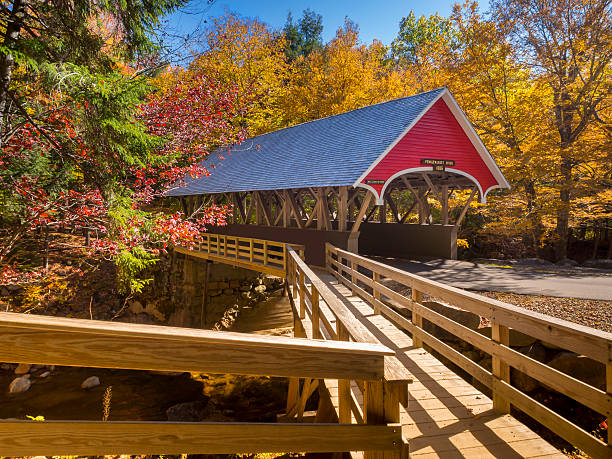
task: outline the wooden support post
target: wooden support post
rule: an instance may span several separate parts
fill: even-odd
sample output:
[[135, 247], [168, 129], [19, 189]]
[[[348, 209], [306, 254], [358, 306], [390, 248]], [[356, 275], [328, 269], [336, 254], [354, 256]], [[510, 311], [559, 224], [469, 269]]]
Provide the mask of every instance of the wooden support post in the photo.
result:
[[[412, 300], [418, 303], [422, 303], [422, 292], [418, 291], [415, 287], [412, 287], [412, 292], [411, 296]], [[412, 321], [414, 325], [420, 328], [423, 328], [422, 316], [419, 315], [413, 312], [412, 315]], [[413, 345], [416, 347], [422, 347], [423, 343], [421, 339], [413, 335]]]
[[249, 252], [250, 262], [252, 263], [254, 260], [254, 242], [252, 238], [250, 238], [249, 241]]
[[298, 292], [297, 281], [298, 283], [297, 268], [297, 264], [292, 261], [292, 275], [293, 291], [293, 295], [294, 301], [297, 296]]
[[[377, 289], [377, 286], [380, 282], [381, 278], [380, 274], [374, 271], [373, 274], [373, 279], [374, 283], [373, 290], [373, 295], [375, 300], [379, 301], [381, 300], [381, 297], [380, 290]], [[380, 309], [375, 301], [373, 307], [374, 310], [374, 314], [381, 314]]]
[[358, 253], [358, 246], [359, 232], [351, 232], [348, 239], [347, 246], [347, 250], [353, 253]]
[[[288, 394], [287, 399], [286, 409], [286, 413], [295, 412], [296, 410], [299, 399], [299, 378], [289, 378]], [[298, 317], [294, 313], [294, 325], [293, 336], [296, 338], [302, 338], [306, 337], [305, 331]], [[295, 275], [294, 280], [295, 282]]]
[[357, 232], [368, 209], [371, 200], [373, 196], [371, 192], [366, 191], [366, 195], [363, 201], [360, 209], [352, 228], [350, 232]]
[[418, 213], [419, 217], [418, 224], [427, 224], [428, 222], [429, 212], [426, 195], [426, 189], [423, 187], [418, 187]]
[[[338, 379], [338, 397], [339, 423], [347, 424], [351, 424], [351, 385], [350, 380], [344, 379]], [[349, 341], [349, 336], [347, 330], [342, 323], [338, 320], [336, 325], [337, 333], [337, 340], [342, 341]]]
[[252, 195], [252, 199], [254, 199], [255, 203], [255, 224], [258, 225], [262, 225], [263, 221], [263, 211], [262, 204], [260, 198], [259, 192], [255, 191]]
[[[494, 355], [492, 357], [492, 371], [494, 376], [503, 381], [510, 383], [510, 369], [509, 365]], [[505, 346], [509, 346], [509, 328], [498, 323], [493, 320], [492, 323], [492, 340]], [[493, 390], [493, 406], [496, 411], [500, 413], [510, 413], [510, 400], [503, 398]]]
[[[378, 425], [385, 424], [384, 403], [384, 395], [383, 380], [379, 381], [365, 381], [364, 384], [365, 388], [363, 396], [364, 398], [364, 423], [369, 424]], [[383, 459], [385, 454], [381, 451], [364, 452], [364, 459]]]
[[282, 197], [282, 203], [283, 223], [283, 227], [289, 227], [291, 222], [291, 209], [289, 199], [289, 194], [288, 190], [283, 190]]
[[[406, 382], [395, 381], [393, 382], [384, 381], [383, 386], [384, 420], [388, 424], [398, 424], [398, 428], [401, 429], [400, 404], [405, 401], [407, 408], [408, 390], [408, 386]], [[403, 443], [398, 451], [384, 451], [384, 459], [408, 459], [408, 443]]]
[[[609, 398], [612, 398], [612, 363], [608, 363], [606, 366], [606, 391]], [[607, 419], [607, 426], [608, 424], [607, 433], [608, 433], [607, 442], [609, 446], [612, 446], [612, 414]], [[612, 245], [612, 240], [611, 243]]]
[[449, 198], [448, 191], [448, 185], [443, 185], [441, 188], [441, 200], [442, 198], [441, 207], [441, 225], [448, 225], [449, 221], [449, 217], [448, 198]]
[[339, 186], [338, 203], [338, 231], [347, 231], [347, 223], [349, 219], [349, 212], [347, 203], [348, 201], [348, 186]]

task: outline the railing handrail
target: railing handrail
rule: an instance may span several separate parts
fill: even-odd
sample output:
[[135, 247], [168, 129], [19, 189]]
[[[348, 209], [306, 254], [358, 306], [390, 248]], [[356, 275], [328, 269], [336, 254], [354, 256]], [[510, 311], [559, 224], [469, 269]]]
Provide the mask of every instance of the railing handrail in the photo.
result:
[[43, 422], [0, 420], [0, 456], [7, 457], [40, 456], [63, 456], [72, 455], [87, 456], [114, 455], [118, 453], [151, 455], [172, 454], [222, 454], [276, 452], [338, 452], [359, 450], [385, 452], [395, 459], [406, 458], [401, 453], [401, 427], [397, 425], [362, 425], [230, 422], [180, 422], [76, 421], [47, 421]]
[[[563, 341], [560, 346], [579, 353], [605, 364], [612, 363], [612, 333], [605, 332], [568, 321], [532, 311], [478, 294], [454, 287], [411, 273], [406, 272], [399, 269], [338, 248], [328, 243], [326, 247], [341, 255], [345, 258], [361, 262], [361, 266], [370, 269], [376, 269], [378, 273], [411, 287], [415, 288], [423, 293], [439, 298], [454, 304], [460, 302], [460, 307], [468, 311], [488, 318], [498, 323], [518, 330], [535, 338], [554, 344], [555, 337], [550, 335], [552, 330], [557, 330], [561, 333], [568, 333], [572, 335], [572, 339]], [[516, 325], [525, 325], [525, 321], [531, 326], [527, 330]], [[533, 330], [533, 325], [538, 326], [542, 331]]]
[[376, 338], [360, 321], [356, 320], [354, 316], [342, 302], [316, 274], [298, 255], [292, 248], [288, 248], [288, 252], [293, 261], [311, 282], [334, 315], [342, 322], [350, 337], [359, 342], [370, 343], [379, 343]]
[[190, 247], [175, 246], [175, 250], [180, 253], [213, 261], [217, 261], [282, 277], [286, 276], [288, 254], [287, 249], [291, 248], [299, 253], [304, 258], [304, 245], [273, 241], [262, 239], [211, 233], [203, 233], [202, 241]]
[[250, 241], [251, 240], [258, 243], [262, 243], [265, 242], [272, 245], [276, 247], [290, 247], [299, 252], [304, 250], [305, 246], [301, 244], [292, 243], [286, 242], [281, 242], [272, 240], [257, 238], [253, 238], [242, 236], [214, 233], [207, 232], [202, 234], [202, 237], [209, 238], [212, 236], [217, 237], [221, 237], [246, 241]]
[[[0, 361], [19, 363], [52, 364], [57, 365], [168, 371], [189, 371], [287, 377], [332, 377], [342, 374], [357, 377], [363, 373], [359, 365], [365, 366], [367, 378], [378, 381], [384, 375], [384, 357], [394, 353], [389, 349], [377, 343], [341, 342], [323, 342], [296, 338], [149, 325], [111, 322], [0, 312]], [[355, 369], [345, 365], [350, 360], [354, 361]]]

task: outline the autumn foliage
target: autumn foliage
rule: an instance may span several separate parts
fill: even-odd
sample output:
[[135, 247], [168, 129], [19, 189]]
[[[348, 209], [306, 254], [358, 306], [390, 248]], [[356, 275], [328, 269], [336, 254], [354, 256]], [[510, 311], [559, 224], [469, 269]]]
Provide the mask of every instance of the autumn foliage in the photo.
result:
[[277, 30], [260, 21], [229, 14], [212, 19], [203, 39], [204, 45], [187, 66], [172, 66], [160, 61], [161, 48], [150, 40], [159, 18], [185, 2], [170, 0], [120, 5], [128, 10], [114, 11], [106, 2], [23, 1], [2, 2], [0, 19], [0, 267], [5, 278], [15, 279], [22, 271], [25, 247], [38, 244], [43, 251], [47, 232], [58, 228], [87, 229], [99, 235], [88, 249], [91, 256], [113, 258], [120, 268], [120, 283], [126, 292], [143, 287], [137, 275], [152, 264], [169, 244], [193, 244], [209, 224], [224, 224], [228, 207], [201, 208], [196, 215], [184, 215], [177, 202], [164, 199], [163, 194], [186, 176], [207, 176], [202, 161], [207, 155], [254, 135], [446, 85], [456, 97], [511, 184], [512, 190], [490, 194], [487, 206], [475, 205], [469, 212], [462, 230], [472, 256], [544, 256], [552, 259], [612, 255], [612, 205], [611, 90], [612, 27], [608, 1], [563, 0], [552, 2], [529, 0], [495, 0], [486, 11], [471, 1], [455, 6], [451, 17], [419, 17], [406, 10], [397, 37], [389, 47], [376, 40], [368, 45], [360, 40], [358, 25], [347, 19], [328, 43], [321, 41], [321, 17], [309, 10], [295, 23], [291, 17], [283, 30]]

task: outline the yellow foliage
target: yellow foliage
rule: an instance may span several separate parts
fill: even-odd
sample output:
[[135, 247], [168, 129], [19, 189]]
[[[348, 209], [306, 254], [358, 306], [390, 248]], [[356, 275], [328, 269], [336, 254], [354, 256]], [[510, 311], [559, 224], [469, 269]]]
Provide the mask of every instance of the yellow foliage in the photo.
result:
[[378, 40], [368, 46], [359, 44], [359, 37], [356, 29], [348, 20], [343, 28], [338, 29], [335, 37], [322, 50], [313, 52], [306, 58], [298, 58], [292, 71], [284, 101], [285, 118], [289, 125], [333, 115], [405, 95], [406, 89], [399, 71], [385, 65], [384, 60], [387, 50]]
[[284, 57], [285, 40], [284, 36], [272, 33], [266, 25], [255, 19], [242, 19], [232, 14], [215, 19], [206, 37], [209, 50], [198, 56], [188, 68], [188, 72], [200, 74], [215, 75], [220, 81], [237, 84], [239, 88], [237, 103], [248, 105], [252, 108], [246, 121], [253, 135], [283, 127], [282, 114], [279, 108], [279, 100], [284, 94], [284, 82], [288, 76], [289, 66]]

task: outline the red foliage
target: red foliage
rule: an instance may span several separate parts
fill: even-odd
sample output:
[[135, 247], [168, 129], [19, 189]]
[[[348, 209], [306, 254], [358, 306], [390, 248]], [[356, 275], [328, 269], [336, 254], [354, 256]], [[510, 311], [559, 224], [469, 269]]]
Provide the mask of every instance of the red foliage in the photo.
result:
[[[109, 207], [96, 183], [85, 176], [64, 192], [54, 191], [53, 169], [68, 161], [77, 165], [79, 170], [86, 171], [102, 167], [132, 193], [133, 210], [150, 202], [181, 182], [184, 176], [206, 176], [210, 174], [201, 164], [213, 147], [239, 143], [246, 135], [239, 121], [244, 114], [237, 107], [245, 106], [239, 100], [238, 91], [226, 85], [217, 84], [211, 77], [198, 75], [188, 79], [180, 80], [170, 88], [152, 93], [136, 115], [136, 121], [143, 123], [149, 133], [164, 138], [162, 146], [151, 154], [151, 159], [146, 167], [136, 167], [123, 163], [116, 155], [106, 158], [88, 145], [67, 110], [52, 101], [45, 120], [37, 119], [37, 124], [27, 123], [17, 129], [4, 145], [0, 155], [0, 167], [6, 170], [32, 160], [32, 155], [58, 155], [62, 159], [49, 162], [50, 175], [0, 173], [3, 188], [12, 190], [23, 214], [18, 217], [22, 224], [20, 228], [5, 228], [0, 238], [0, 263], [4, 260], [21, 237], [41, 227], [70, 226], [95, 228], [110, 237], [95, 241], [93, 252], [111, 257], [119, 251], [139, 246], [152, 253], [165, 250], [168, 244], [190, 245], [198, 242], [200, 233], [206, 230], [206, 225], [223, 225], [229, 209], [225, 207], [212, 207], [189, 218], [179, 212], [172, 215], [138, 214], [121, 227], [109, 229]], [[6, 268], [2, 278], [12, 278], [14, 268]], [[78, 110], [88, 110], [87, 103], [75, 104]]]

